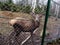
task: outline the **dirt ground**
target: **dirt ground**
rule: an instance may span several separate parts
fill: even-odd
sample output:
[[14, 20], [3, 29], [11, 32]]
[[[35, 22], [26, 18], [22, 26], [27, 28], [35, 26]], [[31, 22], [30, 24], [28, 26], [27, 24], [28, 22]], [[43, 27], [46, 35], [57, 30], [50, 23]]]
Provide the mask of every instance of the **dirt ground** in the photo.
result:
[[[26, 13], [21, 13], [21, 12], [0, 11], [0, 33], [4, 35], [3, 37], [5, 36], [5, 39], [4, 40], [5, 40], [5, 42], [0, 40], [1, 42], [4, 42], [4, 44], [3, 43], [1, 45], [5, 45], [5, 44], [8, 45], [9, 44], [9, 45], [20, 45], [20, 43], [28, 37], [31, 34], [26, 32], [23, 32], [19, 35], [20, 36], [15, 39], [14, 35], [15, 33], [13, 32], [13, 27], [10, 26], [8, 23], [9, 20], [16, 17], [24, 17], [25, 18], [27, 17], [28, 19], [32, 19], [32, 16], [29, 15], [29, 14], [26, 14]], [[46, 36], [46, 38], [45, 38], [45, 43], [49, 42], [58, 38], [60, 38], [59, 30], [60, 30], [60, 19], [58, 19], [57, 21], [55, 20], [56, 18], [51, 16], [51, 17], [49, 17], [49, 19], [48, 19], [47, 30], [49, 32], [49, 36]], [[41, 35], [41, 32], [43, 30], [44, 20], [45, 19], [45, 16], [43, 16], [41, 22], [40, 21], [41, 24], [40, 27], [38, 29], [36, 29], [35, 33], [33, 34], [33, 38], [35, 38], [33, 39], [34, 40], [34, 45], [40, 45], [41, 43], [40, 43], [41, 42], [41, 36], [40, 36]], [[32, 45], [31, 37], [26, 43], [24, 43], [24, 45]], [[12, 40], [13, 40], [13, 43], [12, 43]], [[3, 39], [2, 37], [1, 38]], [[16, 41], [17, 40], [17, 41]], [[46, 44], [45, 44], [46, 45]]]

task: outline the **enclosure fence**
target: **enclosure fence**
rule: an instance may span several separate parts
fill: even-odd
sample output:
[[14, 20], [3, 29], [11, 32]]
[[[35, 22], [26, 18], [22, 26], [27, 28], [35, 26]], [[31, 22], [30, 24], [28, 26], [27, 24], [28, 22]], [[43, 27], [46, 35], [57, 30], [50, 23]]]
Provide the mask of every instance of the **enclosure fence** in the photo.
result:
[[[8, 18], [3, 16], [0, 16], [0, 19], [4, 19], [7, 20], [6, 22], [0, 22], [1, 25], [0, 28], [1, 30], [4, 30], [3, 27], [1, 27], [1, 26], [5, 26], [5, 28], [9, 30], [8, 27], [9, 27], [9, 25], [7, 25], [8, 24], [8, 20], [13, 19], [13, 18], [9, 18], [9, 17]], [[55, 2], [55, 1], [52, 1], [56, 5], [57, 5], [56, 8], [55, 7], [53, 7], [54, 8], [54, 11], [53, 11], [54, 13], [50, 13], [56, 15], [57, 18], [59, 16], [59, 9], [60, 9], [59, 5], [60, 6], [60, 4]], [[57, 11], [55, 11], [57, 7], [58, 6], [58, 10]], [[25, 37], [18, 37], [21, 38], [21, 39]], [[10, 37], [10, 38], [14, 38], [14, 37]], [[14, 43], [16, 42], [16, 40], [14, 39], [15, 41]], [[21, 41], [18, 39], [19, 41], [17, 41], [18, 42]], [[12, 39], [10, 39], [10, 42]], [[20, 45], [17, 43], [17, 45]], [[41, 45], [43, 45], [42, 43]], [[9, 19], [7, 20], [7, 19]], [[58, 33], [60, 33], [58, 32]], [[11, 43], [12, 43], [13, 41]], [[6, 26], [5, 25], [6, 25]], [[12, 29], [11, 30], [12, 30]], [[14, 34], [15, 34], [15, 33]], [[58, 35], [59, 35], [59, 34]]]

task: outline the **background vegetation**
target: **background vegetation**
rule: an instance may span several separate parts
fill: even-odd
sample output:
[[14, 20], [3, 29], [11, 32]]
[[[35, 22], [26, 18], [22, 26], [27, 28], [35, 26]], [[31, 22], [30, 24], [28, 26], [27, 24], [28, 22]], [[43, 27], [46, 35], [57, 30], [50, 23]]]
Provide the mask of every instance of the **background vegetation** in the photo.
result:
[[[31, 6], [27, 5], [26, 6], [20, 5], [16, 5], [11, 2], [10, 4], [10, 2], [4, 3], [0, 2], [0, 10], [5, 11], [5, 10], [15, 12], [21, 12], [28, 13], [32, 12], [32, 10]], [[42, 11], [42, 7], [41, 9], [38, 5], [35, 9], [35, 13], [38, 14]]]

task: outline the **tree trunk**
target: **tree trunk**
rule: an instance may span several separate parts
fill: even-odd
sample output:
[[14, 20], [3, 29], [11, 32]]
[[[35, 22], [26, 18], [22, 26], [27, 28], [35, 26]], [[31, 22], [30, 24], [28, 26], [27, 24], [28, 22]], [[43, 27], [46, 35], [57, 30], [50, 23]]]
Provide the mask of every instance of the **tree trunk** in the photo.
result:
[[36, 0], [32, 0], [32, 9], [33, 7], [32, 12], [34, 13], [36, 5]]

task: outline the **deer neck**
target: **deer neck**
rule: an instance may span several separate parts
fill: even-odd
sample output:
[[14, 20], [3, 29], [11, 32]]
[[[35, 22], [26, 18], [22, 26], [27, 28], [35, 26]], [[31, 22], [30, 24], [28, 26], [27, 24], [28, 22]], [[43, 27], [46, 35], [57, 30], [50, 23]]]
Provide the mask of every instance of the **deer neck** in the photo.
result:
[[34, 20], [39, 22], [40, 21], [39, 18], [35, 17], [37, 18]]
[[38, 15], [35, 16], [35, 21], [40, 22], [40, 19]]

